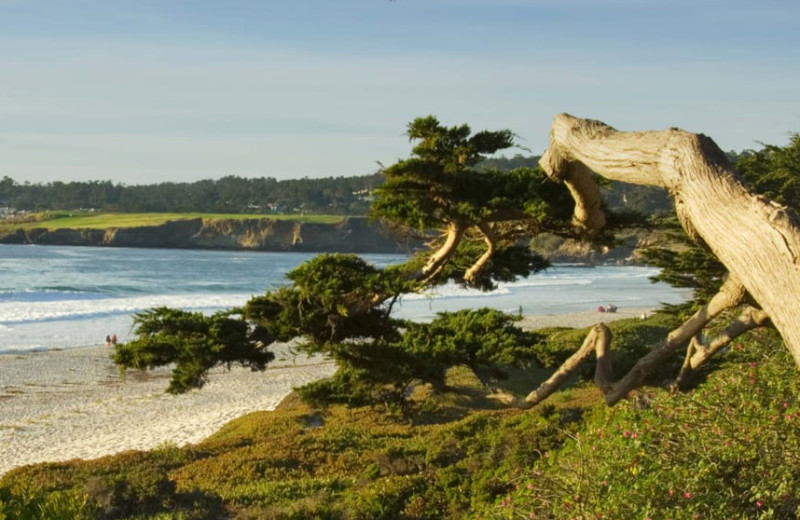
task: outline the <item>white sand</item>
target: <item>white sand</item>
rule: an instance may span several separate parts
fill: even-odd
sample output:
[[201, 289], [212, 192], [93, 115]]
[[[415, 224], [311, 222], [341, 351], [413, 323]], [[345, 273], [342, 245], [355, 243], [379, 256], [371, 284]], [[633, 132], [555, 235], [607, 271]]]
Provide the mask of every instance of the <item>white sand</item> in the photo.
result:
[[0, 355], [0, 475], [15, 467], [36, 462], [68, 460], [74, 458], [94, 458], [131, 449], [150, 449], [167, 442], [183, 445], [200, 441], [217, 430], [228, 421], [255, 410], [272, 410], [294, 387], [334, 374], [334, 364], [320, 358], [290, 357], [286, 348], [273, 349], [277, 356], [264, 373], [236, 367], [229, 371], [220, 368], [212, 371], [208, 383], [201, 389], [177, 396], [166, 394], [170, 372], [166, 368], [149, 372], [129, 371], [125, 382], [121, 381], [116, 368], [109, 358], [110, 350], [104, 346], [14, 355]]
[[614, 313], [600, 313], [595, 310], [563, 315], [547, 315], [525, 316], [518, 325], [522, 328], [528, 330], [551, 327], [563, 327], [582, 328], [591, 326], [601, 322], [605, 323], [621, 319], [632, 318], [637, 318], [644, 314], [649, 315], [653, 313], [656, 309], [648, 308], [620, 308]]
[[[199, 442], [233, 419], [253, 411], [273, 409], [294, 387], [334, 374], [334, 364], [321, 358], [291, 357], [287, 346], [275, 350], [276, 359], [263, 374], [235, 366], [231, 371], [214, 369], [205, 388], [177, 396], [164, 393], [169, 380], [169, 369], [160, 369], [143, 374], [137, 371], [129, 371], [125, 382], [121, 381], [105, 347], [94, 347], [32, 353], [0, 355], [0, 475], [15, 467], [32, 463], [94, 458], [131, 449], [151, 449], [167, 442], [182, 445]], [[639, 316], [645, 309], [622, 309], [614, 314], [591, 312], [563, 315], [525, 317], [521, 325], [528, 329], [553, 326], [585, 327], [599, 322]]]

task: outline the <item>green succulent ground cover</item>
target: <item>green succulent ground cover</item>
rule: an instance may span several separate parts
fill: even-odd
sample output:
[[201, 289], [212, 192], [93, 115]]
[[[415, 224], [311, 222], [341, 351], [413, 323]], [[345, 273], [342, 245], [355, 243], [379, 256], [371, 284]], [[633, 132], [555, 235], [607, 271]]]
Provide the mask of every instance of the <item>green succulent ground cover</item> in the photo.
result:
[[335, 215], [267, 214], [262, 215], [252, 214], [200, 213], [117, 213], [66, 211], [54, 211], [30, 215], [24, 219], [15, 219], [6, 221], [0, 220], [0, 231], [9, 231], [19, 229], [25, 229], [46, 228], [51, 230], [60, 229], [96, 229], [123, 228], [161, 225], [168, 221], [190, 220], [198, 218], [209, 219], [242, 219], [265, 218], [276, 220], [292, 220], [311, 223], [336, 223], [341, 221], [344, 217]]
[[[581, 380], [529, 411], [508, 410], [492, 405], [475, 376], [461, 367], [448, 373], [449, 392], [438, 396], [419, 386], [411, 397], [417, 406], [406, 416], [377, 407], [311, 407], [293, 395], [277, 411], [253, 413], [232, 422], [200, 444], [180, 449], [168, 444], [149, 452], [130, 452], [96, 460], [36, 465], [14, 470], [0, 479], [0, 519], [35, 518], [167, 519], [258, 518], [295, 519], [409, 519], [514, 518], [595, 519], [796, 518], [800, 501], [800, 405], [796, 369], [776, 333], [761, 329], [741, 338], [721, 359], [700, 373], [692, 392], [672, 393], [660, 383], [672, 374], [660, 374], [631, 399], [612, 408], [604, 407], [598, 390]], [[612, 323], [619, 364], [638, 356], [637, 348], [652, 334], [662, 335], [673, 324], [670, 317], [656, 316], [647, 321], [629, 320]], [[584, 332], [553, 328], [541, 351], [542, 364], [556, 363], [581, 341]], [[510, 386], [531, 388], [543, 371], [513, 371]], [[665, 372], [681, 364], [678, 358]]]

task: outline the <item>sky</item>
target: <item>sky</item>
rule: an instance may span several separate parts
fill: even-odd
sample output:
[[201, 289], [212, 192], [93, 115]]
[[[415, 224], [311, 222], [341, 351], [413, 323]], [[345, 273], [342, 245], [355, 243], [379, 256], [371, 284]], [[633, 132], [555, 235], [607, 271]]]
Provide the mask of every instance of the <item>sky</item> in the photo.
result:
[[800, 127], [800, 0], [233, 0], [0, 0], [0, 176], [31, 183], [107, 180], [128, 185], [215, 179], [225, 176], [291, 178], [366, 175], [411, 153], [405, 125], [414, 118], [431, 114], [448, 126], [467, 123], [475, 130], [512, 129], [522, 147], [504, 154], [540, 154], [547, 146], [550, 122], [557, 112], [601, 120], [620, 130], [652, 130], [677, 127], [711, 136], [723, 150], [758, 149], [761, 143], [783, 145]]

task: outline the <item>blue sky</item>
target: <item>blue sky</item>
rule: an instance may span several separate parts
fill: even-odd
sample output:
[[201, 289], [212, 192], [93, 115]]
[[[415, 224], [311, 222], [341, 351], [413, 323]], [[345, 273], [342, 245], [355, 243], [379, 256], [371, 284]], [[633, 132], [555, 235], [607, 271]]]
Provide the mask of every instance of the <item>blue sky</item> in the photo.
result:
[[279, 1], [139, 0], [0, 0], [0, 175], [31, 182], [108, 179], [127, 184], [195, 180], [225, 176], [293, 178], [367, 174], [410, 153], [404, 125], [417, 116], [433, 114], [448, 126], [467, 122], [474, 130], [510, 128], [534, 154], [545, 150], [551, 118], [560, 111], [602, 120], [621, 130], [660, 129], [675, 126], [711, 136], [725, 151], [759, 147], [757, 142], [784, 144], [791, 132], [800, 132], [800, 0], [721, 1], [685, 0], [283, 0]]

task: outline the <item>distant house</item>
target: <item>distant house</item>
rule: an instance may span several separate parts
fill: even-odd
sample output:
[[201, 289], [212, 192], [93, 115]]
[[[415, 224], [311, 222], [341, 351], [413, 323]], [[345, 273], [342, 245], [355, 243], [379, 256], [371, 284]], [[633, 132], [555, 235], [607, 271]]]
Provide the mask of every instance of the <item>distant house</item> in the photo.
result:
[[367, 202], [371, 202], [375, 198], [371, 190], [365, 188], [361, 190], [353, 191], [352, 194], [354, 196], [359, 200]]

